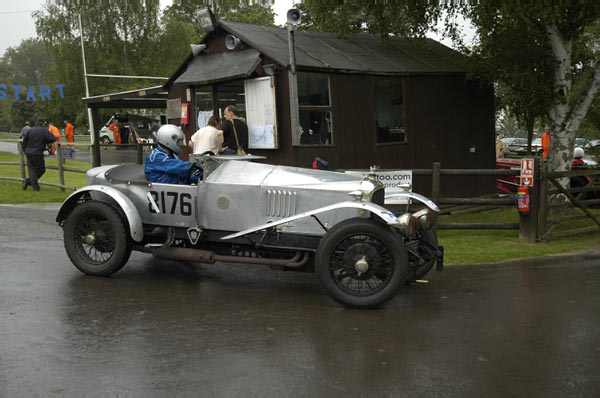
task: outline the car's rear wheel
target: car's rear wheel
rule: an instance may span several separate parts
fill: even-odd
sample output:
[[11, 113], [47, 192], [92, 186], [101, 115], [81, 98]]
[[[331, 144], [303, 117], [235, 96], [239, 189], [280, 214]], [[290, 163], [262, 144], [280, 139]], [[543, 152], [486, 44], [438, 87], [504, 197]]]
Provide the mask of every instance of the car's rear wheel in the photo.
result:
[[131, 238], [127, 232], [126, 225], [121, 216], [113, 207], [105, 203], [96, 201], [89, 201], [78, 206], [68, 215], [64, 227], [64, 242], [67, 253], [74, 265], [85, 274], [100, 276], [107, 276], [121, 269], [128, 260], [132, 250], [132, 243]]
[[435, 263], [437, 258], [437, 232], [434, 228], [423, 232], [418, 238], [409, 238], [404, 241], [408, 250], [408, 254], [409, 262], [407, 283], [411, 283], [422, 278], [427, 275]]
[[388, 226], [370, 219], [358, 218], [353, 218], [337, 224], [324, 235], [317, 250], [315, 264], [316, 272], [323, 286], [333, 299], [344, 306], [358, 308], [369, 308], [378, 306], [392, 298], [395, 294], [399, 286], [403, 285], [406, 277], [408, 260], [406, 250], [400, 236]]

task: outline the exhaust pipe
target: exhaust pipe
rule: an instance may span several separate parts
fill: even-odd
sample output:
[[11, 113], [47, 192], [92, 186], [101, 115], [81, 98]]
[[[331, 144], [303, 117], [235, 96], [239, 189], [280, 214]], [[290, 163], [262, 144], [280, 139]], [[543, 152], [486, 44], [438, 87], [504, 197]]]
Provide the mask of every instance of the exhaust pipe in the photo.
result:
[[287, 259], [278, 259], [251, 257], [246, 257], [219, 255], [211, 251], [196, 249], [173, 247], [161, 247], [157, 248], [141, 247], [137, 246], [134, 250], [150, 253], [157, 258], [176, 261], [205, 263], [212, 264], [216, 262], [244, 263], [247, 264], [260, 264], [270, 266], [297, 268], [305, 265], [308, 261], [310, 256], [308, 252], [302, 252], [298, 251], [293, 258]]

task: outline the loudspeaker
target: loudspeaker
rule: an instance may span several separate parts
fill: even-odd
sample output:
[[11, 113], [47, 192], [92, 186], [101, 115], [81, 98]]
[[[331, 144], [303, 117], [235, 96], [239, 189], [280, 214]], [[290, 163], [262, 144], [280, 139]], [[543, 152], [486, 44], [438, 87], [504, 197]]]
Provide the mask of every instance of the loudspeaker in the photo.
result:
[[298, 25], [301, 21], [301, 11], [295, 8], [292, 8], [287, 11], [287, 22], [293, 25]]
[[194, 57], [201, 53], [201, 52], [206, 50], [207, 52], [207, 48], [206, 44], [191, 44], [191, 49]]
[[232, 50], [236, 48], [241, 43], [240, 39], [232, 35], [228, 35], [225, 40], [226, 42], [226, 47], [228, 50]]

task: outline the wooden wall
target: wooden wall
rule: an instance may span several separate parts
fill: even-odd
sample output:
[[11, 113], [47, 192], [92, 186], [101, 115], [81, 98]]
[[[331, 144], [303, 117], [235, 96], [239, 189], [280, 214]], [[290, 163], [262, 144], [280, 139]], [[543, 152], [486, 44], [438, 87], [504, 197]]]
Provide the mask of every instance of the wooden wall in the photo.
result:
[[[410, 76], [405, 78], [405, 129], [409, 141], [402, 143], [376, 144], [374, 86], [373, 78], [366, 75], [344, 74], [331, 74], [330, 79], [332, 97], [334, 145], [307, 147], [292, 147], [291, 140], [287, 73], [279, 73], [277, 80], [277, 91], [279, 150], [250, 150], [254, 154], [267, 156], [268, 163], [310, 167], [316, 155], [327, 160], [334, 168], [345, 169], [355, 168], [366, 169], [373, 164], [385, 169], [430, 169], [433, 162], [442, 162], [442, 168], [495, 168], [494, 103], [492, 87], [480, 88], [473, 82], [466, 82], [464, 76]], [[491, 177], [444, 177], [442, 181], [442, 197], [471, 196], [495, 192], [495, 179]], [[429, 195], [431, 190], [431, 179], [427, 177], [414, 177], [414, 191]]]

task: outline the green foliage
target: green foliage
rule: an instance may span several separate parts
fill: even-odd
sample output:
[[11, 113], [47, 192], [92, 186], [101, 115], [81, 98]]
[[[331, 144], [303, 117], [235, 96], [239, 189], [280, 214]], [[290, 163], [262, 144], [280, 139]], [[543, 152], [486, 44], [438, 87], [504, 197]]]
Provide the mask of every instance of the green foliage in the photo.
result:
[[[269, 2], [251, 2], [247, 0], [221, 0], [217, 1], [203, 0], [183, 0], [177, 2], [166, 8], [162, 20], [164, 24], [168, 24], [174, 21], [186, 22], [195, 29], [198, 38], [204, 34], [201, 27], [201, 22], [198, 15], [199, 10], [214, 3], [212, 9], [217, 20], [221, 20], [246, 23], [269, 26], [274, 26], [274, 13], [270, 6], [265, 3]], [[196, 40], [187, 44], [199, 42]]]

